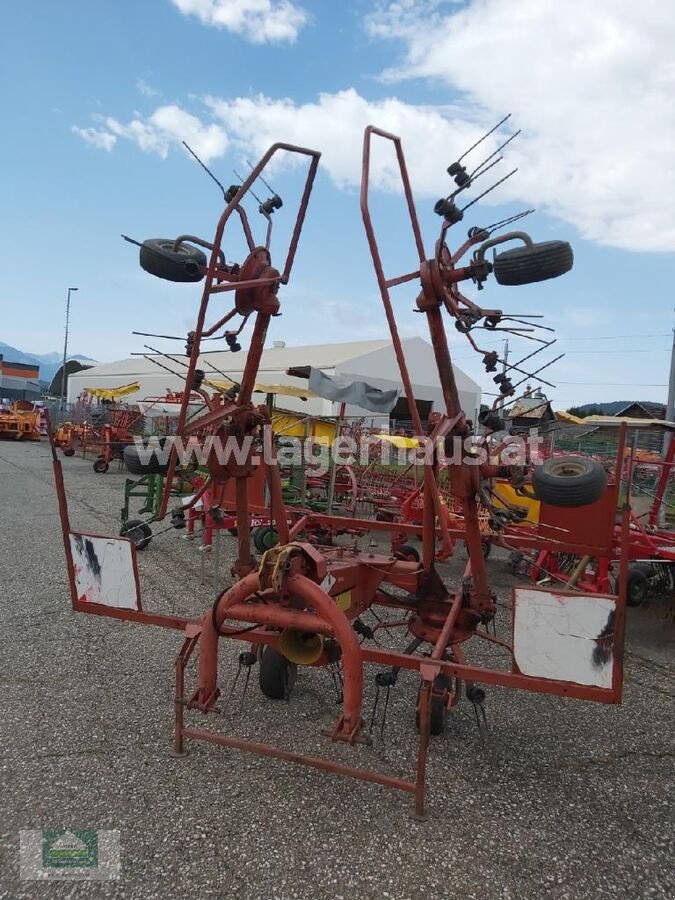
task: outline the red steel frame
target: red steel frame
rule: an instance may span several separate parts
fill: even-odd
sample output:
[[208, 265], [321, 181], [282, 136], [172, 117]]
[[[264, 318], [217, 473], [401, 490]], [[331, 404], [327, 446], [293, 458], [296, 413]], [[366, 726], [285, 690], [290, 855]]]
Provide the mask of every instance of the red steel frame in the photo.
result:
[[[646, 525], [641, 521], [642, 517], [635, 515], [630, 507], [631, 475], [635, 463], [632, 447], [625, 465], [628, 430], [637, 426], [621, 422], [619, 432], [614, 474], [607, 491], [608, 496], [601, 501], [579, 511], [585, 520], [583, 527], [599, 534], [604, 530], [606, 536], [604, 541], [591, 546], [584, 542], [582, 547], [574, 541], [575, 528], [570, 528], [570, 521], [558, 522], [558, 534], [525, 527], [509, 529], [496, 541], [512, 550], [539, 550], [529, 570], [529, 576], [534, 582], [548, 575], [561, 582], [568, 580], [568, 574], [559, 571], [556, 554], [561, 553], [590, 556], [596, 561], [594, 574], [589, 578], [582, 572], [575, 584], [589, 592], [603, 593], [610, 589], [612, 563], [625, 557], [629, 562], [640, 561], [675, 562], [675, 531], [658, 527], [659, 511], [665, 500], [668, 483], [675, 461], [675, 441], [671, 440], [663, 460], [650, 464], [661, 467], [654, 498], [648, 513]], [[607, 515], [598, 510], [599, 505], [609, 503], [610, 508], [616, 508], [623, 472], [628, 491], [628, 507], [629, 527], [626, 541], [621, 525], [613, 525], [608, 531]], [[549, 508], [554, 515], [559, 511]]]
[[[450, 467], [452, 489], [463, 505], [464, 528], [450, 529], [444, 515], [437, 515], [444, 543], [461, 536], [467, 543], [474, 583], [449, 593], [435, 567], [436, 515], [442, 511], [436, 464], [424, 468], [425, 515], [421, 526], [349, 518], [350, 528], [421, 535], [424, 543], [422, 565], [346, 548], [320, 548], [299, 539], [309, 525], [344, 526], [345, 519], [330, 515], [308, 514], [290, 528], [286, 522], [278, 464], [267, 465], [272, 512], [280, 539], [279, 545], [265, 553], [258, 567], [251, 556], [247, 486], [253, 467], [209, 459], [210, 482], [217, 502], [230, 480], [234, 480], [238, 523], [238, 559], [233, 570], [237, 580], [199, 620], [79, 602], [69, 541], [71, 531], [61, 465], [52, 442], [54, 469], [74, 610], [183, 630], [184, 643], [176, 661], [175, 750], [183, 753], [185, 739], [201, 740], [295, 762], [415, 794], [415, 814], [423, 815], [431, 704], [440, 673], [455, 679], [455, 691], [440, 693], [447, 707], [457, 702], [461, 680], [612, 703], [621, 701], [626, 565], [623, 559], [612, 652], [615, 662], [611, 689], [471, 665], [466, 662], [461, 644], [472, 637], [497, 640], [476, 627], [495, 616], [495, 598], [489, 589], [481, 544], [477, 505], [479, 479], [509, 474], [495, 466], [471, 467], [461, 462]], [[420, 673], [419, 718], [420, 741], [415, 776], [411, 781], [185, 725], [185, 710], [213, 711], [218, 698], [217, 655], [221, 635], [257, 646], [277, 646], [282, 628], [323, 635], [326, 642], [339, 647], [344, 673], [343, 711], [329, 737], [354, 744], [361, 736], [364, 663], [409, 669]], [[182, 405], [177, 434], [187, 436], [209, 429], [226, 439], [259, 432], [265, 420], [264, 408], [252, 406], [251, 397], [270, 317], [278, 312], [277, 289], [288, 281], [319, 158], [317, 151], [277, 143], [266, 153], [220, 216], [199, 311], [187, 378], [187, 399], [198, 361], [201, 339], [216, 332], [238, 312], [245, 320], [255, 312], [253, 332], [238, 396], [218, 404], [207, 403], [208, 412], [187, 422], [187, 400]], [[418, 279], [423, 288], [417, 302], [428, 322], [446, 408], [431, 436], [436, 440], [470, 431], [460, 407], [441, 312], [444, 304], [451, 315], [460, 297], [456, 283], [470, 276], [470, 268], [456, 269], [453, 264], [477, 239], [469, 240], [451, 259], [448, 252], [430, 260], [425, 255], [400, 139], [370, 126], [365, 133], [361, 203], [362, 214], [405, 391], [419, 436], [422, 429], [389, 295], [391, 286]], [[307, 178], [283, 273], [272, 268], [269, 247], [256, 247], [240, 202], [268, 161], [280, 149], [310, 157]], [[394, 143], [419, 260], [419, 270], [402, 276], [385, 278], [368, 207], [370, 145], [373, 134]], [[373, 604], [406, 611], [408, 631], [431, 647], [429, 657], [360, 645], [351, 622]], [[240, 268], [224, 265], [221, 245], [226, 222], [235, 210], [240, 216], [251, 254]], [[206, 315], [211, 296], [235, 289], [235, 308], [207, 328]], [[185, 667], [199, 644], [198, 690], [188, 697], [185, 691]], [[407, 592], [404, 596], [387, 593], [382, 587], [386, 582]], [[251, 623], [251, 629], [230, 629], [226, 621]], [[170, 486], [177, 456], [173, 453], [165, 483]], [[170, 492], [165, 492], [159, 517], [166, 515]], [[623, 510], [623, 533], [626, 537], [630, 520]], [[329, 661], [325, 651], [315, 664], [324, 665]], [[495, 641], [511, 652], [508, 642]]]

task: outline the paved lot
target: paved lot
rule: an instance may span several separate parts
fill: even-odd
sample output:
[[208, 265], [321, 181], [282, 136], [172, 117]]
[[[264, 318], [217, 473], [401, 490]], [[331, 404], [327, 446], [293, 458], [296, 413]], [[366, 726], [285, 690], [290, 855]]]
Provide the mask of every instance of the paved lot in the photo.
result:
[[[673, 631], [666, 618], [666, 599], [630, 612], [624, 705], [610, 707], [495, 689], [488, 691], [487, 709], [492, 735], [488, 749], [481, 746], [470, 705], [461, 705], [449, 736], [434, 741], [429, 770], [429, 821], [420, 825], [407, 815], [410, 801], [402, 794], [199, 743], [184, 760], [171, 757], [173, 660], [181, 639], [175, 633], [70, 613], [61, 540], [47, 445], [0, 445], [2, 655], [1, 666], [0, 897], [255, 898], [350, 898], [501, 898], [672, 897], [674, 680]], [[289, 706], [265, 700], [253, 683], [247, 694], [245, 713], [214, 724], [243, 735], [266, 736], [289, 748], [328, 754], [408, 775], [416, 747], [413, 714], [416, 685], [411, 675], [402, 679], [391, 700], [384, 741], [357, 748], [331, 747], [318, 731], [337, 714], [326, 673], [303, 673]], [[51, 827], [119, 829], [122, 847], [122, 880], [110, 885], [77, 884], [41, 885], [18, 880], [18, 831]], [[186, 611], [204, 609], [213, 593], [209, 563], [201, 573], [201, 554], [171, 531], [140, 555], [146, 605]], [[64, 460], [74, 526], [97, 531], [117, 530], [124, 474], [94, 475], [90, 461]], [[498, 558], [490, 561], [492, 581], [505, 594], [512, 581]], [[223, 653], [221, 683], [227, 686], [238, 647]]]

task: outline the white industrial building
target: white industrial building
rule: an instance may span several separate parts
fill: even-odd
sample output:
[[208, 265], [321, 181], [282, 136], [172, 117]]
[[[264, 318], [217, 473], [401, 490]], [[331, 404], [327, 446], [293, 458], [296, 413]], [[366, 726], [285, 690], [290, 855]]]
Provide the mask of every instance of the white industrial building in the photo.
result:
[[[296, 387], [307, 387], [307, 381], [285, 375], [289, 367], [308, 366], [320, 369], [327, 375], [345, 380], [365, 381], [375, 387], [387, 390], [398, 388], [401, 392], [401, 399], [391, 414], [391, 419], [410, 420], [393, 346], [390, 340], [372, 340], [343, 343], [323, 344], [292, 347], [278, 341], [263, 352], [257, 381], [266, 384], [290, 384]], [[114, 388], [133, 382], [140, 383], [140, 390], [124, 399], [133, 403], [148, 397], [164, 396], [167, 390], [180, 391], [184, 389], [187, 357], [176, 354], [148, 358], [138, 357], [97, 365], [84, 371], [71, 374], [68, 380], [68, 402], [74, 402], [88, 388]], [[443, 411], [443, 402], [432, 348], [429, 343], [418, 337], [403, 339], [404, 351], [422, 418], [427, 419], [429, 411]], [[241, 378], [246, 358], [246, 350], [237, 353], [223, 352], [203, 353], [198, 364], [207, 379], [222, 380], [224, 376], [236, 381]], [[318, 397], [305, 400], [285, 396], [277, 398], [276, 406], [310, 415], [335, 416], [339, 404]], [[481, 391], [479, 385], [458, 368], [453, 367], [463, 410], [468, 417], [474, 419], [480, 406]], [[382, 425], [381, 417], [354, 406], [347, 406], [346, 416], [363, 416]]]

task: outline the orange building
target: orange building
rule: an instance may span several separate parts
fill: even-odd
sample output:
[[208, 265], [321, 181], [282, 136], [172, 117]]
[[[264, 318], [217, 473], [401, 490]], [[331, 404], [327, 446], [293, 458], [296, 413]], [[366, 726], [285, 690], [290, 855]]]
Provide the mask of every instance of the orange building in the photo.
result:
[[28, 364], [9, 361], [0, 354], [0, 398], [35, 400], [39, 397], [41, 392], [39, 384], [39, 366], [35, 364]]

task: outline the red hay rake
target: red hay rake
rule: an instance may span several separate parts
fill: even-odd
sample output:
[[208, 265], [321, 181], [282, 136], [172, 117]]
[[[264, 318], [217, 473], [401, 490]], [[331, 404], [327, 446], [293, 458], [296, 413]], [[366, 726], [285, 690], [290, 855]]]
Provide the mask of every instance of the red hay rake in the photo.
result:
[[[187, 386], [176, 433], [183, 439], [208, 436], [232, 444], [241, 452], [223, 462], [215, 452], [207, 457], [209, 513], [217, 519], [233, 486], [238, 527], [233, 582], [197, 619], [143, 611], [134, 548], [130, 540], [87, 534], [71, 530], [60, 462], [52, 452], [74, 610], [180, 630], [184, 642], [176, 661], [175, 752], [183, 753], [186, 740], [200, 740], [281, 759], [402, 790], [415, 795], [415, 814], [423, 816], [428, 742], [463, 695], [481, 707], [486, 684], [611, 703], [621, 700], [626, 570], [623, 564], [619, 596], [516, 588], [513, 593], [513, 640], [501, 641], [487, 630], [497, 611], [496, 597], [489, 587], [483, 551], [479, 501], [496, 521], [522, 520], [522, 508], [495, 506], [490, 491], [493, 480], [501, 477], [525, 493], [525, 468], [462, 460], [447, 464], [447, 486], [462, 517], [453, 528], [440, 484], [438, 451], [424, 468], [421, 521], [414, 523], [350, 518], [307, 512], [289, 527], [267, 409], [253, 404], [252, 394], [268, 327], [280, 309], [279, 290], [288, 283], [320, 156], [315, 150], [275, 143], [241, 184], [230, 189], [212, 243], [188, 236], [141, 244], [141, 265], [154, 274], [177, 281], [205, 281], [195, 327], [188, 337]], [[498, 331], [520, 321], [498, 309], [483, 309], [459, 293], [460, 282], [472, 279], [480, 288], [494, 269], [498, 281], [514, 284], [556, 276], [571, 266], [571, 250], [559, 242], [539, 246], [521, 231], [493, 238], [491, 229], [475, 228], [454, 254], [446, 244], [447, 229], [461, 217], [453, 198], [473, 180], [459, 161], [448, 170], [464, 186], [436, 206], [444, 221], [433, 257], [424, 249], [400, 139], [370, 126], [364, 134], [361, 212], [416, 437], [424, 435], [396, 323], [390, 288], [407, 283], [417, 284], [417, 307], [427, 320], [445, 404], [428, 437], [436, 449], [473, 433], [459, 403], [444, 325], [444, 311], [484, 358], [488, 371], [495, 371], [496, 354], [480, 350], [471, 333], [476, 326]], [[402, 668], [420, 674], [417, 702], [419, 745], [415, 775], [409, 779], [195, 727], [187, 716], [214, 712], [219, 698], [218, 653], [224, 638], [250, 645], [239, 657], [240, 668], [258, 664], [262, 691], [270, 698], [288, 698], [298, 666], [340, 666], [343, 684], [342, 709], [328, 738], [350, 744], [369, 740], [363, 713], [365, 665], [375, 665], [377, 691], [393, 689]], [[395, 152], [410, 220], [416, 258], [412, 272], [386, 277], [371, 218], [369, 199], [371, 146], [374, 136], [389, 142]], [[272, 207], [259, 206], [269, 223], [264, 245], [256, 245], [242, 202], [269, 162], [282, 150], [308, 162], [304, 186], [283, 269], [274, 268], [270, 250]], [[253, 327], [241, 384], [215, 399], [202, 390], [198, 362], [202, 340], [217, 335], [237, 315], [243, 320], [239, 329], [222, 333], [232, 348], [250, 316]], [[352, 546], [326, 546], [305, 539], [308, 532], [343, 528], [422, 537], [422, 557], [420, 563]], [[249, 487], [259, 451], [265, 449], [270, 512], [280, 542], [256, 560], [251, 549]], [[404, 645], [396, 650], [361, 643], [375, 633], [360, 618], [373, 607], [398, 613], [406, 636]], [[470, 564], [461, 582], [449, 589], [437, 569], [437, 530], [445, 548], [458, 538], [466, 543]], [[503, 649], [507, 664], [502, 670], [469, 663], [464, 647], [472, 640], [490, 641]], [[239, 216], [249, 253], [240, 264], [227, 262], [223, 248], [224, 228], [234, 213]], [[167, 515], [178, 450], [172, 446], [159, 518]], [[487, 249], [510, 239], [525, 245], [497, 256], [492, 265], [484, 257]], [[186, 689], [186, 665], [198, 649], [198, 678], [193, 690]], [[234, 306], [207, 325], [209, 307], [234, 295]], [[202, 396], [206, 412], [188, 419], [190, 391]], [[505, 375], [498, 383], [503, 396], [511, 396], [516, 388]], [[185, 520], [188, 506], [171, 512], [175, 525]], [[470, 248], [477, 248], [467, 265], [457, 265]], [[194, 243], [211, 251], [208, 261]]]

